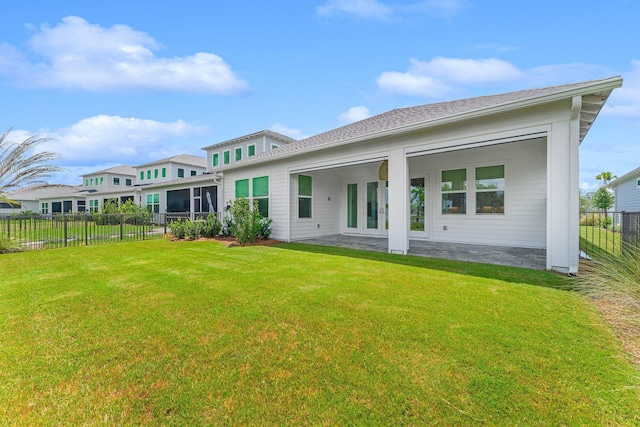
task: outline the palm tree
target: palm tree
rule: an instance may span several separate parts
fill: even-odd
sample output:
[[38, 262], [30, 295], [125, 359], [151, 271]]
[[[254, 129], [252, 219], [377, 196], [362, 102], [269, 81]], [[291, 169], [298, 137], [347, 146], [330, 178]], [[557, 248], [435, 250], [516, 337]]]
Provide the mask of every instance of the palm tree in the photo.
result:
[[49, 185], [43, 180], [53, 173], [63, 170], [59, 167], [48, 163], [61, 157], [56, 153], [47, 151], [34, 153], [33, 149], [40, 144], [52, 140], [48, 138], [43, 138], [38, 135], [34, 135], [19, 143], [12, 142], [8, 138], [12, 129], [8, 129], [0, 138], [0, 201], [7, 203], [17, 203], [9, 198], [9, 193], [25, 186], [34, 186], [38, 189]]
[[617, 178], [617, 176], [611, 174], [611, 172], [605, 171], [596, 176], [596, 179], [601, 180], [602, 180], [602, 185], [606, 187], [611, 180]]

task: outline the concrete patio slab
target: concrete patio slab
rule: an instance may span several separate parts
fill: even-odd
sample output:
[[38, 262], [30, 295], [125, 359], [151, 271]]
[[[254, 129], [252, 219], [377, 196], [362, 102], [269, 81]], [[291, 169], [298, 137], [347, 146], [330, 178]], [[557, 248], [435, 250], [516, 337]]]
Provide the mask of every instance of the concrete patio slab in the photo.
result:
[[[546, 250], [541, 249], [469, 244], [415, 240], [411, 239], [410, 244], [409, 255], [491, 264], [519, 267], [542, 270], [546, 269]], [[382, 252], [388, 252], [388, 239], [383, 237], [344, 235], [333, 235], [295, 241], [301, 243], [325, 246], [330, 246]]]

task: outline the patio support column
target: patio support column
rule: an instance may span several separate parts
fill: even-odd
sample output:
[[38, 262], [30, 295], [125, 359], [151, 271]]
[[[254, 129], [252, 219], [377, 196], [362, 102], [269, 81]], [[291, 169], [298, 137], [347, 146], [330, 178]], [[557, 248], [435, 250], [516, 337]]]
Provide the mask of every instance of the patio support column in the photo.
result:
[[578, 167], [579, 145], [579, 120], [581, 105], [581, 96], [575, 96], [572, 101], [570, 116], [566, 121], [553, 123], [547, 137], [547, 268], [566, 273], [576, 273], [578, 269], [579, 257], [579, 176]]
[[406, 255], [409, 249], [408, 224], [408, 193], [409, 189], [408, 176], [408, 168], [407, 159], [403, 149], [399, 148], [389, 152], [388, 163], [389, 205], [388, 252], [393, 253], [402, 254]]

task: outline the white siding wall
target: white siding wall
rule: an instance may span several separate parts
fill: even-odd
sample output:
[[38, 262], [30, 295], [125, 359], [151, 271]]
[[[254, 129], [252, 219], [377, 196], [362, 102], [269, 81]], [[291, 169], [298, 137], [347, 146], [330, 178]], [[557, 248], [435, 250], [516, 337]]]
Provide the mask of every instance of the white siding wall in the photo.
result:
[[289, 181], [289, 176], [285, 167], [280, 164], [269, 164], [271, 165], [258, 166], [251, 168], [243, 168], [227, 171], [224, 178], [223, 185], [223, 198], [225, 207], [235, 196], [235, 180], [250, 179], [265, 176], [269, 176], [269, 216], [273, 220], [272, 227], [272, 237], [275, 239], [284, 240], [288, 240], [288, 226], [289, 214], [288, 209]]
[[340, 233], [341, 204], [340, 193], [341, 186], [340, 181], [340, 174], [335, 171], [326, 171], [306, 172], [301, 175], [312, 176], [312, 218], [298, 218], [298, 174], [291, 175], [290, 188], [291, 200], [290, 204], [291, 232], [291, 240], [296, 240], [319, 236], [336, 234]]
[[640, 187], [638, 187], [637, 182], [640, 176], [634, 178], [622, 183], [616, 187], [615, 211], [622, 211], [635, 212], [640, 211]]
[[[425, 198], [430, 202], [431, 238], [436, 241], [459, 242], [541, 248], [546, 247], [546, 141], [542, 139], [521, 142], [414, 158], [409, 161], [411, 176], [420, 175], [419, 171], [425, 171], [431, 179], [428, 186], [430, 194]], [[475, 214], [475, 199], [473, 175], [476, 167], [505, 164], [505, 214]], [[467, 214], [454, 214], [442, 215], [441, 208], [440, 178], [442, 170], [467, 168]]]

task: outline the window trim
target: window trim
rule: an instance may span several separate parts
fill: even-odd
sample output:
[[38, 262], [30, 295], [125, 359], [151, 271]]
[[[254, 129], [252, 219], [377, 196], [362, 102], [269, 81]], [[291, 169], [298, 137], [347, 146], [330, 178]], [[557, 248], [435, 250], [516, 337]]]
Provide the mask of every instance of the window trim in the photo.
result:
[[113, 185], [115, 186], [119, 186], [120, 184], [120, 178], [118, 177], [113, 177]]
[[219, 152], [214, 152], [216, 153], [212, 153], [212, 168], [219, 167], [220, 163]]
[[242, 147], [236, 147], [234, 150], [234, 162], [237, 162], [242, 160], [243, 156], [243, 152]]
[[[269, 218], [271, 214], [271, 205], [270, 201], [271, 191], [271, 177], [268, 175], [263, 175], [259, 176], [253, 176], [249, 178], [239, 179], [234, 181], [234, 200], [240, 198], [247, 198], [252, 206], [253, 206], [254, 201], [263, 200], [267, 200], [267, 215], [263, 217]], [[255, 196], [255, 181], [266, 177], [267, 181], [267, 195]], [[243, 186], [246, 185], [247, 196], [241, 195], [238, 194], [238, 187], [241, 182]]]
[[[489, 164], [482, 164], [474, 166], [473, 169], [474, 174], [473, 178], [474, 186], [473, 184], [475, 211], [475, 215], [482, 216], [497, 216], [504, 217], [506, 214], [506, 187], [507, 189], [506, 179], [507, 171], [506, 162], [502, 162], [501, 164], [496, 164], [493, 162]], [[500, 167], [500, 165], [503, 169], [503, 184], [502, 188], [492, 189], [477, 189], [477, 171], [479, 168]], [[490, 192], [503, 193], [502, 197], [503, 199], [502, 212], [478, 212], [478, 193], [488, 193]]]
[[[298, 208], [297, 217], [300, 220], [312, 220], [313, 218], [313, 177], [309, 175], [298, 174], [297, 183], [297, 192], [298, 196], [297, 201]], [[301, 216], [300, 203], [301, 199], [308, 200], [310, 204], [309, 209], [309, 216]], [[301, 178], [309, 178], [310, 188], [310, 194], [301, 194]]]
[[[251, 144], [247, 146], [247, 157], [251, 157], [256, 155], [256, 144]], [[252, 153], [251, 151], [252, 151], [254, 152]], [[252, 150], [250, 149], [254, 149]]]
[[162, 167], [164, 168], [161, 168], [161, 176], [162, 178], [166, 178], [166, 167]]
[[231, 161], [230, 150], [224, 150], [223, 153], [223, 164], [226, 165], [231, 163]]
[[[467, 166], [461, 167], [452, 166], [446, 169], [441, 169], [439, 172], [439, 183], [440, 203], [439, 216], [459, 216], [468, 215], [469, 211], [469, 195], [470, 191], [468, 181], [469, 183], [469, 171]], [[443, 178], [443, 173], [450, 171], [457, 171], [460, 170], [465, 170], [465, 188], [462, 190], [442, 190]], [[444, 212], [443, 201], [443, 196], [446, 194], [465, 194], [465, 212]]]
[[184, 178], [185, 174], [184, 176], [185, 169], [183, 168], [177, 168], [177, 177], [180, 178]]

